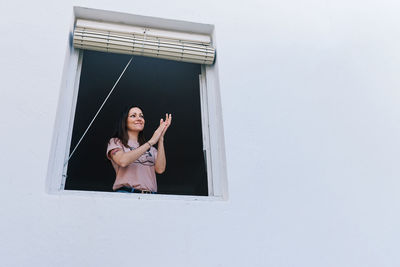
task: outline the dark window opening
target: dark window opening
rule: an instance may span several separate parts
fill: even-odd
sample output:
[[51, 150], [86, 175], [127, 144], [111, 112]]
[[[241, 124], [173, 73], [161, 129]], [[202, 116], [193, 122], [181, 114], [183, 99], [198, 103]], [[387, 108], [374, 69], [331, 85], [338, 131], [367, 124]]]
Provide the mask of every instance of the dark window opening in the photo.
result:
[[[189, 195], [208, 195], [207, 175], [203, 151], [199, 79], [201, 71], [201, 65], [139, 56], [134, 56], [133, 60], [95, 121], [70, 160], [68, 166], [65, 190], [112, 191], [112, 186], [115, 180], [115, 172], [105, 154], [107, 143], [114, 130], [116, 122], [123, 108], [132, 104], [142, 107], [146, 121], [144, 133], [148, 140], [158, 126], [160, 118], [164, 118], [166, 112], [173, 114], [173, 121], [165, 136], [165, 146], [167, 162], [167, 167], [165, 173], [157, 176], [158, 192], [162, 194]], [[125, 55], [88, 51], [84, 51], [77, 103], [76, 107], [70, 153], [76, 144], [121, 73], [131, 56]]]

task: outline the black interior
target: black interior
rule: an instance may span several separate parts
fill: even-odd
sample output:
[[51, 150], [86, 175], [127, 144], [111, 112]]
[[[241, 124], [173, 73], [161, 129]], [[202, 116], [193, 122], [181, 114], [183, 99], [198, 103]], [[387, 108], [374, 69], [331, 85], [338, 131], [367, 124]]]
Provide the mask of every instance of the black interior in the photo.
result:
[[[200, 65], [138, 56], [134, 56], [131, 64], [126, 71], [90, 129], [70, 160], [68, 164], [67, 176], [65, 190], [111, 191], [115, 177], [115, 172], [105, 154], [108, 140], [113, 133], [117, 119], [124, 108], [131, 105], [138, 105], [143, 111], [146, 122], [144, 134], [149, 139], [159, 124], [160, 118], [165, 118], [165, 113], [172, 113], [173, 121], [165, 136], [165, 145], [167, 161], [167, 168], [164, 174], [157, 176], [158, 192], [164, 194], [193, 195], [208, 195], [206, 167], [203, 153], [202, 138], [199, 83]], [[80, 83], [72, 136], [71, 151], [75, 146], [121, 73], [131, 56], [90, 51], [84, 51]]]

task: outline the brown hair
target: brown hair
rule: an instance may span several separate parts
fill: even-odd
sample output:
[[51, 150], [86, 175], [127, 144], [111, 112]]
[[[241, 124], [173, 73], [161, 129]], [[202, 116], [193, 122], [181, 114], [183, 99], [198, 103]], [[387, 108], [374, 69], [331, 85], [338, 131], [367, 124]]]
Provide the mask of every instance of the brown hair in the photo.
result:
[[[116, 126], [115, 131], [112, 137], [114, 138], [118, 138], [122, 143], [125, 147], [129, 148], [128, 143], [129, 138], [127, 128], [126, 122], [129, 114], [130, 109], [135, 107], [140, 109], [142, 110], [140, 107], [132, 105], [124, 109], [120, 116]], [[146, 139], [143, 132], [144, 131], [140, 131], [138, 136], [138, 140], [139, 146], [140, 146], [146, 143]]]

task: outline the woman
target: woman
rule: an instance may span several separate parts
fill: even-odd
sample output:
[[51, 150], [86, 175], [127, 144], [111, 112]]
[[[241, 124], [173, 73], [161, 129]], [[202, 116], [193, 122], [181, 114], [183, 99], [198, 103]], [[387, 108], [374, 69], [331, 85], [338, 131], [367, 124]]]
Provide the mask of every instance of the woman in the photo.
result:
[[[111, 161], [116, 173], [116, 179], [113, 186], [113, 190], [120, 192], [143, 193], [157, 193], [156, 173], [160, 174], [164, 172], [166, 167], [166, 160], [163, 141], [165, 133], [170, 125], [172, 120], [171, 114], [166, 114], [165, 121], [161, 118], [159, 127], [155, 131], [151, 139], [147, 141], [143, 135], [143, 131], [145, 122], [142, 110], [136, 106], [132, 106], [124, 111], [118, 123], [117, 129], [113, 137], [109, 141], [107, 149], [107, 156]], [[152, 147], [158, 142], [158, 149]]]

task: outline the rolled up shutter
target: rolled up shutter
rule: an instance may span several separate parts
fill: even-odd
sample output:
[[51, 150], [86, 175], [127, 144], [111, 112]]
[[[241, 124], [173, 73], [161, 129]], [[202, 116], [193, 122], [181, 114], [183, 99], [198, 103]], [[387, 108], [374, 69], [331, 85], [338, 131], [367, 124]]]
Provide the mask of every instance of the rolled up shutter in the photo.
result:
[[213, 64], [215, 56], [215, 50], [211, 45], [211, 37], [207, 35], [182, 32], [169, 31], [165, 30], [124, 25], [78, 19], [74, 30], [73, 43], [75, 48], [117, 53], [146, 56], [193, 63], [204, 64]]

